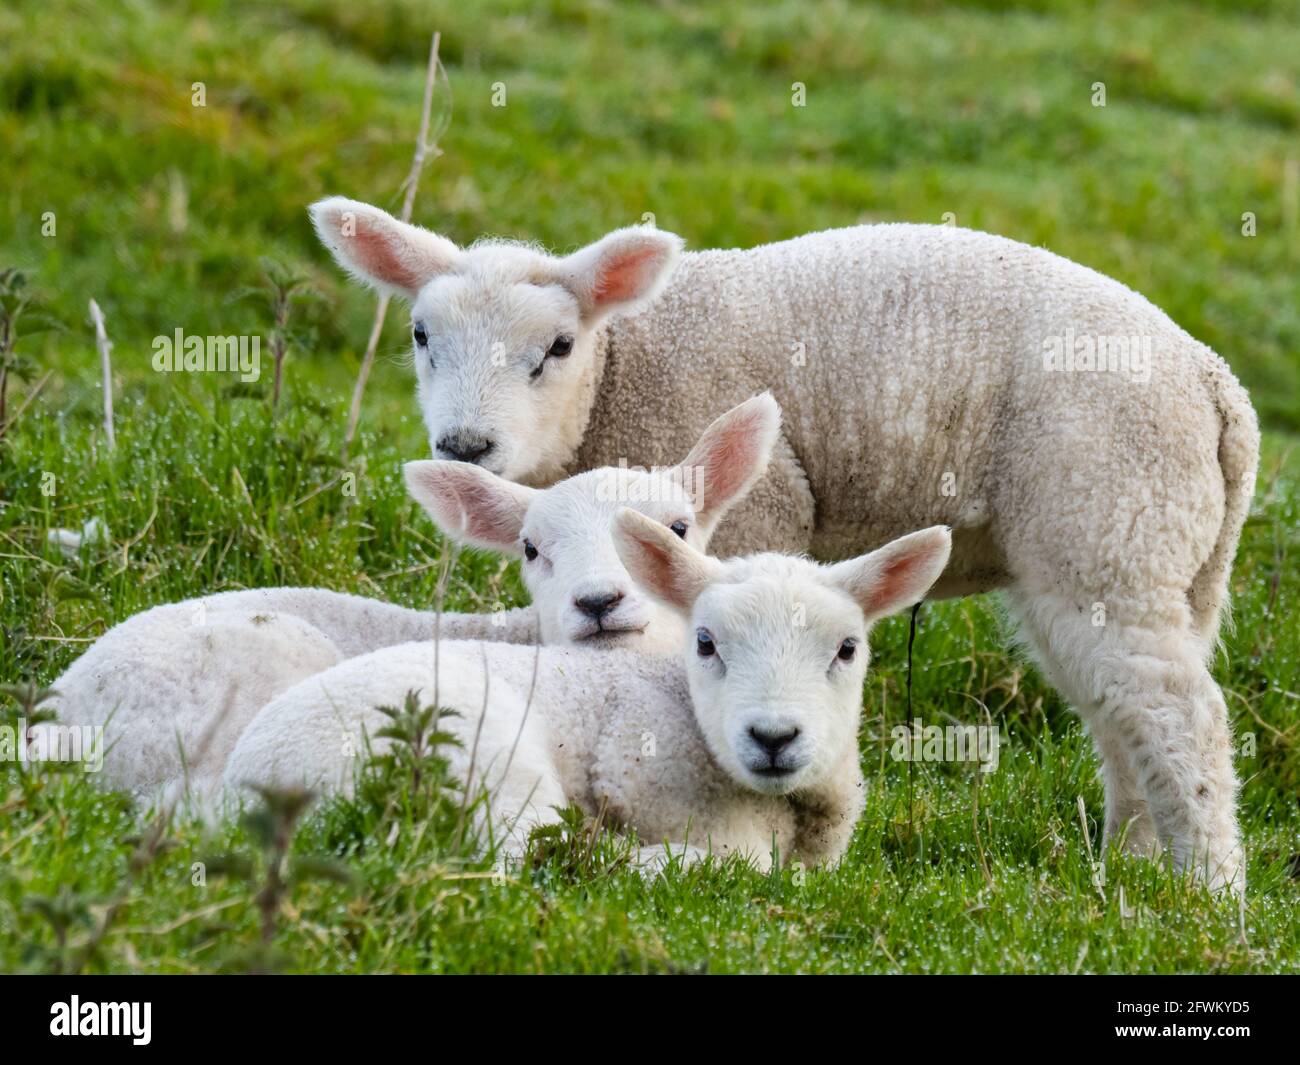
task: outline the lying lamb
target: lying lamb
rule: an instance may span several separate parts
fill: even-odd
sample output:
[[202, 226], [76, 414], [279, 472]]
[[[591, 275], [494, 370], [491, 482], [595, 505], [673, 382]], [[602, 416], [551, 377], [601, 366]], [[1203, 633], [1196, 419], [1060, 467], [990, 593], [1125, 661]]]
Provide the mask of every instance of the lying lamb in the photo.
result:
[[906, 536], [866, 556], [830, 566], [774, 553], [724, 561], [709, 559], [646, 515], [623, 509], [614, 533], [618, 549], [635, 581], [687, 619], [691, 633], [682, 657], [456, 642], [407, 644], [360, 656], [302, 682], [267, 705], [239, 738], [224, 774], [229, 791], [245, 784], [348, 788], [366, 732], [372, 737], [387, 720], [375, 707], [401, 706], [408, 691], [453, 712], [438, 725], [458, 737], [462, 746], [450, 749], [452, 772], [475, 794], [486, 793], [485, 836], [511, 858], [522, 854], [532, 828], [557, 820], [557, 809], [573, 803], [646, 840], [637, 864], [656, 866], [668, 855], [739, 854], [766, 870], [774, 854], [816, 865], [841, 857], [865, 802], [857, 736], [868, 655], [867, 635], [874, 620], [919, 601], [944, 568], [950, 549], [950, 532], [941, 526]]
[[680, 465], [663, 471], [620, 468], [591, 471], [543, 490], [516, 485], [475, 466], [443, 461], [413, 462], [405, 467], [409, 489], [443, 531], [464, 542], [524, 557], [523, 578], [535, 605], [502, 614], [435, 614], [317, 589], [287, 588], [238, 591], [157, 607], [136, 615], [107, 632], [52, 685], [60, 695], [48, 703], [60, 725], [104, 725], [109, 749], [105, 763], [105, 782], [147, 793], [173, 793], [186, 784], [201, 796], [215, 782], [240, 732], [267, 702], [300, 681], [359, 654], [419, 639], [484, 639], [520, 644], [540, 642], [657, 651], [680, 646], [680, 622], [675, 614], [637, 591], [614, 550], [611, 528], [614, 515], [624, 503], [673, 529], [682, 539], [703, 550], [722, 515], [762, 476], [779, 428], [780, 410], [770, 396], [762, 394], [716, 418]]
[[878, 225], [823, 232], [753, 249], [679, 254], [680, 238], [651, 228], [621, 229], [563, 258], [517, 243], [482, 241], [467, 249], [362, 203], [333, 197], [311, 208], [316, 230], [342, 266], [363, 282], [410, 299], [419, 401], [435, 451], [537, 485], [632, 454], [661, 460], [703, 424], [710, 405], [771, 388], [787, 416], [769, 473], [720, 533], [716, 550], [806, 550], [821, 559], [841, 559], [915, 528], [943, 521], [953, 528], [953, 560], [932, 593], [939, 597], [1005, 588], [1026, 640], [1047, 674], [1086, 720], [1104, 762], [1107, 834], [1144, 853], [1158, 841], [1215, 885], [1244, 883], [1226, 705], [1206, 666], [1226, 600], [1228, 573], [1251, 498], [1258, 459], [1258, 429], [1250, 401], [1223, 361], [1126, 286], [1045, 251], [990, 235], [944, 226]]

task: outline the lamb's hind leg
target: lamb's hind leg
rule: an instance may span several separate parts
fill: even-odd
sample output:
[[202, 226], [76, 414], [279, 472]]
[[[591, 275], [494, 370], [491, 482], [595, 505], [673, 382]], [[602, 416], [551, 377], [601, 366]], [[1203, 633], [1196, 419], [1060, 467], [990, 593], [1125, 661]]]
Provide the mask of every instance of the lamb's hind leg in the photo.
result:
[[1087, 722], [1102, 764], [1105, 793], [1105, 817], [1103, 831], [1103, 846], [1117, 844], [1130, 853], [1149, 858], [1158, 857], [1160, 850], [1159, 834], [1139, 782], [1133, 759], [1136, 742], [1102, 707], [1094, 706], [1082, 714]]
[[[1126, 851], [1149, 858], [1160, 852], [1157, 832], [1138, 781], [1131, 754], [1134, 744], [1131, 736], [1125, 734], [1092, 698], [1087, 686], [1076, 683], [1076, 674], [1051, 638], [1055, 615], [1041, 603], [1034, 610], [1022, 597], [1012, 596], [1020, 622], [1021, 635], [1048, 680], [1073, 706], [1087, 725], [1101, 762], [1105, 793], [1104, 846], [1118, 842]], [[1064, 642], [1068, 637], [1058, 631], [1057, 643]]]
[[1034, 644], [1039, 646], [1050, 677], [1074, 703], [1094, 734], [1106, 768], [1108, 834], [1127, 832], [1127, 848], [1143, 852], [1155, 838], [1167, 848], [1177, 869], [1192, 871], [1216, 888], [1244, 889], [1244, 857], [1235, 814], [1236, 786], [1226, 704], [1204, 662], [1204, 645], [1188, 628], [1125, 623], [1122, 611], [1111, 604], [1109, 617], [1093, 617], [1092, 605], [1070, 604], [1050, 596], [1020, 597], [1016, 603]]

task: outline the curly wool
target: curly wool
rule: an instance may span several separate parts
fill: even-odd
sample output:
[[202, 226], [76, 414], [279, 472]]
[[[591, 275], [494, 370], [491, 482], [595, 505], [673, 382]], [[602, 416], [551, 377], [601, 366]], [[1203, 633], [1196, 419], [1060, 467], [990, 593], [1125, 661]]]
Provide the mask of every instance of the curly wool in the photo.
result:
[[953, 527], [952, 563], [932, 593], [936, 598], [1005, 588], [1030, 652], [1088, 724], [1097, 741], [1107, 783], [1107, 834], [1146, 854], [1157, 839], [1216, 886], [1244, 884], [1226, 706], [1206, 667], [1227, 601], [1228, 575], [1254, 488], [1259, 452], [1258, 422], [1248, 397], [1222, 359], [1125, 285], [1036, 247], [953, 227], [889, 224], [826, 231], [752, 249], [685, 253], [662, 294], [647, 306], [606, 323], [598, 340], [598, 384], [586, 432], [566, 470], [608, 464], [631, 452], [657, 462], [724, 405], [761, 389], [771, 389], [785, 417], [768, 474], [719, 529], [713, 545], [719, 555], [770, 548], [840, 559], [938, 521]]

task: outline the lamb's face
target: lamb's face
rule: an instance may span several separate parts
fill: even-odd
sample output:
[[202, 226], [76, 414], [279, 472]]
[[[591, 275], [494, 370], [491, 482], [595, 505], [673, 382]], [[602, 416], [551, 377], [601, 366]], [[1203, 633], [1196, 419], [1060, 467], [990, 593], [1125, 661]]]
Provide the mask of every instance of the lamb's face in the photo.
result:
[[433, 279], [420, 293], [411, 310], [412, 336], [418, 400], [435, 458], [471, 462], [513, 481], [559, 466], [571, 452], [573, 420], [586, 414], [584, 399], [593, 376], [594, 329], [581, 316], [578, 301], [568, 289], [546, 280], [541, 257], [527, 249], [488, 245], [462, 253], [456, 271]]
[[642, 587], [689, 619], [685, 663], [695, 716], [704, 739], [721, 768], [740, 786], [768, 794], [807, 792], [829, 782], [846, 760], [857, 758], [857, 733], [867, 661], [867, 635], [874, 620], [919, 601], [945, 567], [952, 542], [948, 528], [936, 527], [902, 537], [869, 554], [827, 567], [803, 559], [771, 554], [723, 562], [706, 557], [640, 515], [624, 509], [615, 521], [615, 545], [629, 572]]
[[780, 410], [769, 394], [750, 399], [715, 419], [680, 465], [656, 471], [624, 466], [589, 471], [542, 490], [513, 483], [472, 464], [448, 461], [410, 462], [405, 469], [409, 489], [443, 531], [459, 541], [521, 557], [522, 572], [539, 617], [542, 643], [626, 647], [646, 651], [674, 651], [682, 645], [685, 620], [679, 612], [635, 586], [615, 546], [615, 519], [622, 508], [630, 508], [685, 549], [702, 553], [719, 521], [764, 472], [779, 431]]
[[472, 463], [512, 480], [551, 480], [581, 441], [594, 395], [595, 334], [601, 322], [610, 314], [630, 312], [654, 297], [670, 275], [683, 242], [677, 236], [648, 227], [623, 228], [568, 256], [556, 257], [517, 243], [486, 242], [464, 249], [430, 231], [403, 222], [370, 205], [335, 196], [312, 205], [311, 213], [318, 235], [344, 269], [367, 285], [412, 301], [411, 325], [420, 407], [437, 458]]
[[820, 566], [774, 555], [725, 563], [720, 579], [709, 585], [694, 602], [686, 666], [695, 713], [704, 738], [719, 765], [738, 783], [754, 791], [781, 795], [814, 787], [831, 776], [855, 748], [868, 655], [866, 618], [849, 594], [826, 579]]
[[679, 614], [648, 595], [632, 581], [614, 546], [613, 521], [621, 507], [631, 507], [701, 551], [707, 546], [708, 530], [697, 521], [695, 509], [682, 481], [671, 473], [608, 468], [577, 475], [535, 496], [525, 515], [520, 534], [523, 578], [538, 613], [542, 643], [621, 647], [645, 651], [676, 651], [684, 639], [685, 623]]

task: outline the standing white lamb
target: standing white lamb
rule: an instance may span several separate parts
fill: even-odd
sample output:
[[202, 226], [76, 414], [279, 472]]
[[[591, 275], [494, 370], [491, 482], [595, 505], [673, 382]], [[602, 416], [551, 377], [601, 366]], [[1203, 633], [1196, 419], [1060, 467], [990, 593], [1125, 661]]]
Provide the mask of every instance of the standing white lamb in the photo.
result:
[[408, 691], [455, 714], [439, 719], [439, 729], [458, 737], [461, 746], [444, 749], [454, 775], [475, 796], [486, 795], [483, 836], [510, 858], [522, 855], [532, 828], [558, 820], [558, 809], [572, 803], [645, 841], [637, 864], [657, 867], [670, 852], [688, 859], [739, 854], [766, 870], [775, 853], [813, 865], [835, 861], [844, 853], [865, 801], [858, 738], [871, 623], [920, 599], [942, 570], [950, 550], [950, 532], [939, 526], [901, 538], [868, 555], [832, 566], [774, 553], [718, 562], [703, 555], [652, 518], [624, 509], [614, 534], [620, 554], [637, 582], [681, 614], [692, 630], [679, 657], [464, 642], [406, 644], [362, 656], [304, 681], [268, 704], [239, 738], [225, 771], [228, 793], [248, 784], [347, 790], [366, 735], [381, 752], [391, 741], [373, 738], [388, 720], [375, 707], [402, 706]]
[[629, 455], [662, 461], [703, 425], [712, 406], [771, 388], [786, 416], [769, 473], [719, 533], [716, 550], [807, 550], [820, 559], [843, 558], [937, 521], [953, 527], [952, 562], [932, 592], [937, 598], [1005, 588], [1024, 636], [1046, 673], [1089, 724], [1102, 759], [1106, 786], [1106, 833], [1141, 853], [1163, 842], [1180, 868], [1193, 868], [1215, 885], [1244, 885], [1226, 705], [1207, 668], [1226, 598], [1228, 574], [1251, 497], [1258, 459], [1258, 429], [1248, 397], [1221, 359], [1126, 286], [1036, 247], [949, 226], [877, 225], [822, 232], [752, 249], [680, 254], [680, 238], [651, 228], [625, 228], [562, 258], [516, 243], [484, 241], [467, 248], [356, 201], [332, 197], [311, 208], [316, 230], [342, 266], [363, 282], [410, 299], [419, 400], [435, 452], [537, 485]]
[[495, 614], [464, 614], [417, 611], [355, 596], [308, 588], [277, 588], [231, 592], [145, 610], [104, 633], [52, 686], [60, 694], [44, 706], [55, 711], [58, 724], [105, 727], [104, 782], [148, 794], [190, 792], [202, 799], [216, 782], [238, 735], [268, 701], [304, 679], [360, 654], [411, 641], [474, 639], [520, 644], [547, 643], [661, 652], [681, 646], [681, 623], [676, 614], [638, 591], [614, 550], [613, 517], [623, 505], [634, 507], [703, 551], [722, 515], [762, 476], [779, 429], [781, 411], [769, 395], [756, 396], [716, 419], [678, 466], [654, 470], [614, 468], [589, 471], [543, 490], [510, 483], [476, 466], [439, 460], [406, 465], [408, 489], [445, 533], [462, 542], [520, 556], [533, 607]]

